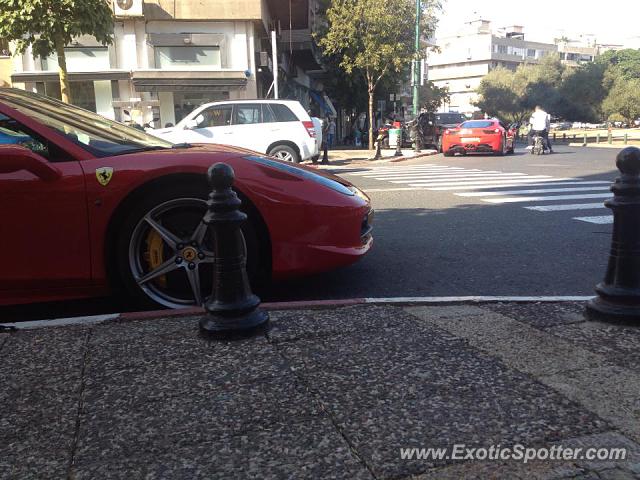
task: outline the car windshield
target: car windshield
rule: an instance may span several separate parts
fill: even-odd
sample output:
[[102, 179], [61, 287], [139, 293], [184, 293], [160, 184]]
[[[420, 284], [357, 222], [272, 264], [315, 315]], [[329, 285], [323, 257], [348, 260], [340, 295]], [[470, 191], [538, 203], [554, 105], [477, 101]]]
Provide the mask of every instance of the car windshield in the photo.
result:
[[11, 89], [1, 89], [0, 94], [0, 102], [12, 108], [42, 124], [55, 130], [67, 138], [98, 157], [103, 157], [148, 150], [171, 148], [172, 143], [159, 139], [144, 132], [108, 119], [90, 111], [30, 92]]
[[478, 120], [474, 121], [467, 121], [461, 124], [460, 127], [463, 128], [486, 128], [494, 126], [494, 122], [493, 121], [485, 120]]
[[436, 120], [438, 124], [457, 124], [462, 122], [466, 120], [466, 118], [463, 114], [455, 113], [436, 113]]

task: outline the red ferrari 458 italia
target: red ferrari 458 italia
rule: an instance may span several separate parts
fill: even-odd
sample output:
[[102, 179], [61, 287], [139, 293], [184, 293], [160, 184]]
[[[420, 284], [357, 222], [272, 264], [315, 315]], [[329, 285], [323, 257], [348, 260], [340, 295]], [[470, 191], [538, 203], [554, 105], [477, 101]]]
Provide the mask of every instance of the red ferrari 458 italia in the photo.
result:
[[217, 145], [172, 144], [80, 108], [22, 90], [0, 88], [0, 305], [5, 305], [105, 295], [117, 291], [139, 300], [173, 308], [201, 304], [211, 290], [213, 255], [210, 233], [203, 223], [208, 189], [205, 170], [215, 162], [226, 162], [236, 171], [235, 189], [249, 218], [242, 228], [247, 250], [247, 267], [250, 276], [280, 279], [325, 271], [354, 262], [366, 254], [372, 244], [371, 228], [372, 210], [367, 195], [339, 177], [273, 159], [250, 151]]
[[497, 155], [509, 154], [514, 152], [515, 138], [516, 128], [509, 128], [497, 119], [485, 119], [483, 120], [469, 120], [462, 123], [456, 127], [445, 130], [442, 140], [442, 150], [445, 156], [450, 156], [456, 153], [464, 154], [473, 152], [484, 153], [493, 153]]

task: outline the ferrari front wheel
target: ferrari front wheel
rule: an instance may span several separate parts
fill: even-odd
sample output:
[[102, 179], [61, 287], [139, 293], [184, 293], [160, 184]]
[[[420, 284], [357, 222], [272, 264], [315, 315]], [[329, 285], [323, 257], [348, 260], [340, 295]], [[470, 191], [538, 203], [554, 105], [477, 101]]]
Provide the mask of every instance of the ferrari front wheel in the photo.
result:
[[[214, 257], [212, 233], [203, 220], [206, 210], [206, 193], [197, 194], [178, 188], [170, 188], [146, 197], [129, 213], [122, 226], [117, 240], [116, 251], [119, 273], [128, 295], [143, 304], [154, 304], [170, 308], [201, 306], [212, 291]], [[247, 263], [247, 269], [250, 276], [257, 261], [257, 241], [251, 223], [247, 221], [242, 227], [242, 235]]]

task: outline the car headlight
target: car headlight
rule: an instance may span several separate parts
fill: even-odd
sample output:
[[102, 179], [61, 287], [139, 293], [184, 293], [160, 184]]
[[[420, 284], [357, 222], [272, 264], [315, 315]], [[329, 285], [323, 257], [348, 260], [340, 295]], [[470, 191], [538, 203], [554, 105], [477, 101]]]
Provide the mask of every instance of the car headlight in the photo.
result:
[[320, 184], [345, 195], [352, 196], [356, 195], [356, 192], [352, 189], [336, 181], [298, 167], [279, 162], [268, 158], [254, 155], [248, 155], [243, 158], [290, 174]]

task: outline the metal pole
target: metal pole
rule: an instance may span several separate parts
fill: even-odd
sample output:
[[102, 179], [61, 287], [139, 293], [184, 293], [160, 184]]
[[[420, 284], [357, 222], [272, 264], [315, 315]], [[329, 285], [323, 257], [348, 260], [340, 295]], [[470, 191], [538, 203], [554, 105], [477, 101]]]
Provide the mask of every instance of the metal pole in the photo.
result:
[[278, 83], [278, 72], [277, 51], [277, 47], [276, 34], [275, 30], [271, 31], [272, 55], [273, 70], [274, 84], [274, 98], [277, 99], [279, 98]]
[[[420, 49], [420, 29], [421, 7], [421, 0], [416, 0], [416, 12], [415, 35], [415, 55], [413, 73], [414, 73], [413, 82], [413, 111], [415, 120], [417, 123], [419, 112], [419, 89], [421, 81], [420, 80], [422, 73], [421, 63], [419, 59]], [[415, 152], [420, 152], [417, 124], [416, 122], [416, 131], [414, 147]]]
[[419, 83], [420, 69], [418, 68], [419, 62], [418, 58], [420, 53], [420, 29], [421, 7], [421, 0], [416, 0], [416, 12], [415, 35], [415, 55], [413, 73], [414, 74], [413, 81], [413, 112], [415, 117], [417, 118], [419, 105]]

